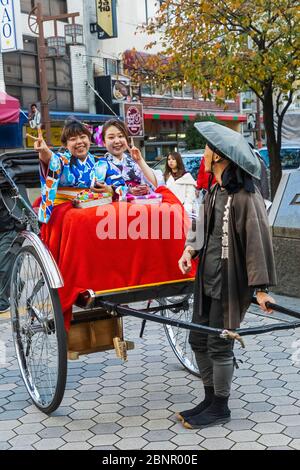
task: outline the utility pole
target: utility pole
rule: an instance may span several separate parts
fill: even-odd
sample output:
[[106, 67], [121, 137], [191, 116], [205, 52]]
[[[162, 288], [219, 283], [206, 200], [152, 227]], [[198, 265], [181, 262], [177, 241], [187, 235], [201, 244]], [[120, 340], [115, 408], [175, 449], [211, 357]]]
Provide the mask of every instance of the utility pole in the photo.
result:
[[49, 99], [46, 64], [47, 57], [47, 46], [45, 41], [44, 22], [54, 21], [55, 35], [58, 39], [57, 21], [65, 19], [72, 18], [73, 25], [75, 25], [75, 18], [81, 14], [77, 13], [65, 14], [53, 16], [43, 16], [42, 3], [38, 2], [36, 6], [29, 15], [28, 22], [30, 30], [36, 35], [38, 36], [38, 64], [41, 101], [41, 108], [42, 124], [44, 125], [46, 136], [46, 143], [51, 146], [51, 126], [49, 110]]

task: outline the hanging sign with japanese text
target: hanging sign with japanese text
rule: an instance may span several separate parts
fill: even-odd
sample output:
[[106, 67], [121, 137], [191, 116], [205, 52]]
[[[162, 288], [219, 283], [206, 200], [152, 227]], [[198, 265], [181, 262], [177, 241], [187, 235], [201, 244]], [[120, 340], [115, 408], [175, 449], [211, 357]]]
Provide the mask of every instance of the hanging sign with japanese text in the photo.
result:
[[0, 0], [0, 53], [10, 52], [23, 49], [22, 24], [21, 19], [21, 15], [20, 0]]
[[116, 0], [96, 0], [97, 20], [97, 30], [99, 39], [106, 39], [113, 38], [117, 37], [117, 25], [116, 16], [117, 18], [116, 9]]

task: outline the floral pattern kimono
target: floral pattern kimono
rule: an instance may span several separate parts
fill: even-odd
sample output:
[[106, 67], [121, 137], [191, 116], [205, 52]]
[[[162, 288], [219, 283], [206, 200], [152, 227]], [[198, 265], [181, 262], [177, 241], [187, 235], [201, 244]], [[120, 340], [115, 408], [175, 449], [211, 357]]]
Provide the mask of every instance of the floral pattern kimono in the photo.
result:
[[106, 159], [111, 167], [117, 170], [124, 180], [127, 186], [137, 186], [143, 184], [147, 184], [152, 190], [156, 190], [153, 184], [147, 180], [139, 166], [133, 159], [129, 154], [123, 154], [122, 160], [118, 160], [117, 158], [112, 155], [108, 153], [106, 155]]
[[120, 171], [105, 158], [96, 159], [92, 154], [88, 153], [86, 160], [83, 162], [77, 158], [72, 158], [71, 153], [67, 151], [63, 153], [52, 153], [48, 168], [41, 162], [40, 178], [41, 184], [41, 193], [42, 199], [39, 210], [39, 220], [43, 223], [48, 223], [54, 207], [58, 189], [61, 187], [90, 188], [98, 172], [96, 171], [101, 168], [102, 175], [104, 166], [104, 179], [106, 184], [112, 186], [116, 189], [119, 187], [125, 187], [125, 182]]

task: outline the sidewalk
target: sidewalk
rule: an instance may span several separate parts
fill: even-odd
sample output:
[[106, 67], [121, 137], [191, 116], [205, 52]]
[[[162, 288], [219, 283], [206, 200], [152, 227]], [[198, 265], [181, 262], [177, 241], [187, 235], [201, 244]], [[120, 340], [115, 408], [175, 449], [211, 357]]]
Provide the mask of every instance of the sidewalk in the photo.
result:
[[[141, 321], [133, 318], [126, 318], [125, 323], [126, 339], [135, 341], [136, 349], [129, 352], [129, 361], [124, 364], [116, 358], [113, 351], [84, 357], [79, 361], [69, 363], [67, 386], [63, 403], [50, 418], [40, 412], [31, 403], [20, 376], [11, 335], [11, 329], [8, 317], [0, 315], [0, 343], [5, 342], [7, 349], [6, 364], [0, 366], [0, 450], [9, 449], [153, 449], [157, 450], [246, 449], [300, 449], [300, 330], [286, 330], [245, 338], [246, 350], [236, 346], [236, 357], [243, 361], [236, 372], [231, 397], [232, 421], [225, 425], [196, 431], [187, 430], [174, 418], [174, 412], [188, 408], [194, 403], [201, 401], [203, 394], [200, 380], [183, 369], [170, 348], [162, 325], [147, 322], [144, 339], [139, 339]], [[300, 300], [275, 295], [276, 302], [300, 312]], [[245, 326], [274, 323], [271, 319], [248, 314]], [[254, 306], [249, 310], [254, 313], [260, 311]]]

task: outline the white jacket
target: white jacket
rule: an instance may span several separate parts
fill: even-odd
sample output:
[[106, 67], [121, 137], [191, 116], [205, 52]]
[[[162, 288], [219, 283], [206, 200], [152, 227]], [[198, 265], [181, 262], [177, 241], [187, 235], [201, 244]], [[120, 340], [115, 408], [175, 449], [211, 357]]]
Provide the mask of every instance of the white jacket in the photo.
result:
[[195, 192], [196, 186], [196, 182], [190, 173], [186, 173], [180, 178], [176, 180], [174, 178], [171, 174], [167, 181], [166, 185], [169, 190], [173, 192], [183, 205], [188, 213], [192, 213], [193, 206], [196, 198], [196, 194]]

